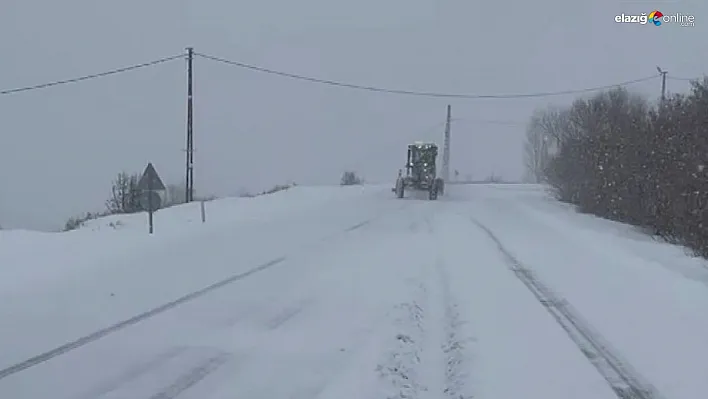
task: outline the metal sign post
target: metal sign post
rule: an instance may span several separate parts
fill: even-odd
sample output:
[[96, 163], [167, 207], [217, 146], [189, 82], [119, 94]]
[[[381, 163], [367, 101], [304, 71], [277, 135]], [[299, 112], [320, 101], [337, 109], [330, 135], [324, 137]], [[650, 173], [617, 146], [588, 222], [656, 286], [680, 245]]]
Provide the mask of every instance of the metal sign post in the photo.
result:
[[150, 195], [153, 191], [152, 183], [152, 179], [151, 178], [148, 182], [148, 208], [149, 230], [149, 234], [153, 234], [154, 229], [153, 222], [153, 206], [152, 195]]
[[153, 234], [154, 230], [153, 215], [156, 210], [160, 208], [162, 200], [158, 192], [166, 190], [166, 188], [156, 171], [152, 163], [149, 162], [138, 184], [138, 189], [142, 191], [141, 199], [141, 205], [148, 211], [149, 233]]

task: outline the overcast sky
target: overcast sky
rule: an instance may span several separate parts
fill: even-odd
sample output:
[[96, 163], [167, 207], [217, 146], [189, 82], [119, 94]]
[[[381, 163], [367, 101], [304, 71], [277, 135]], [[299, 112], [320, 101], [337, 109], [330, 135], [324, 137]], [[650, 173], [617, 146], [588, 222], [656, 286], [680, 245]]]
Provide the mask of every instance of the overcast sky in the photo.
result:
[[[0, 10], [0, 90], [89, 74], [182, 53], [188, 45], [203, 53], [278, 70], [353, 83], [400, 89], [478, 94], [502, 94], [557, 91], [610, 84], [655, 74], [656, 64], [678, 77], [701, 76], [707, 68], [708, 3], [702, 0], [665, 2], [596, 0], [582, 3], [562, 0], [477, 2], [468, 0], [300, 0], [233, 1], [229, 0], [126, 0], [115, 2], [88, 0], [3, 0]], [[343, 170], [352, 168], [371, 181], [392, 182], [405, 160], [405, 145], [417, 139], [442, 141], [446, 104], [453, 104], [452, 166], [462, 174], [482, 178], [492, 173], [511, 179], [521, 177], [524, 126], [534, 108], [570, 102], [574, 96], [507, 100], [458, 100], [397, 96], [322, 86], [195, 59], [195, 189], [202, 194], [233, 195], [244, 189], [257, 190], [292, 180], [302, 184], [337, 184]], [[116, 172], [141, 172], [150, 160], [166, 182], [180, 182], [184, 177], [186, 62], [179, 61], [114, 76], [40, 90], [0, 96], [0, 225], [6, 228], [58, 229], [69, 216], [102, 209]], [[695, 14], [696, 27], [623, 25], [613, 22], [616, 14], [649, 12], [656, 8], [665, 13]], [[661, 88], [658, 80], [633, 87], [656, 98]], [[670, 80], [670, 91], [686, 91], [688, 83]]]

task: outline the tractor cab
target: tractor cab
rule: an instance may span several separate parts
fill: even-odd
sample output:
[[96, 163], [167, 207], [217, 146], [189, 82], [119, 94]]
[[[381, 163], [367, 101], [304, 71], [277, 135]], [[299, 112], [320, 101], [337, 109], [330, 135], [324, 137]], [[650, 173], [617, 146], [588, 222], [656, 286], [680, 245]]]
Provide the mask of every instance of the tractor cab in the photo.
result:
[[424, 180], [429, 177], [435, 177], [436, 173], [435, 166], [438, 153], [438, 147], [432, 143], [417, 142], [408, 146], [408, 158], [406, 166], [407, 172], [407, 176], [415, 176], [419, 179]]

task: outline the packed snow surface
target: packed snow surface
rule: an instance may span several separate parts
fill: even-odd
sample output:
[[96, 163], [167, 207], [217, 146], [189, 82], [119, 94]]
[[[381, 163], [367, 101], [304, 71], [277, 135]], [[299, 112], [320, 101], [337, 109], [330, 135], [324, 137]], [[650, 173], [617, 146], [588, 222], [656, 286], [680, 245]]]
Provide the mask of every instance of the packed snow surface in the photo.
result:
[[301, 398], [338, 399], [385, 398], [568, 399], [643, 398], [696, 399], [708, 393], [708, 268], [678, 247], [656, 242], [627, 226], [580, 214], [550, 199], [538, 185], [452, 185], [440, 200], [396, 199], [388, 186], [299, 187], [261, 197], [217, 200], [205, 203], [206, 223], [202, 223], [199, 202], [162, 210], [155, 213], [155, 234], [148, 235], [146, 214], [98, 219], [73, 232], [53, 234], [0, 230], [0, 398], [46, 399], [133, 398], [219, 399], [224, 398]]

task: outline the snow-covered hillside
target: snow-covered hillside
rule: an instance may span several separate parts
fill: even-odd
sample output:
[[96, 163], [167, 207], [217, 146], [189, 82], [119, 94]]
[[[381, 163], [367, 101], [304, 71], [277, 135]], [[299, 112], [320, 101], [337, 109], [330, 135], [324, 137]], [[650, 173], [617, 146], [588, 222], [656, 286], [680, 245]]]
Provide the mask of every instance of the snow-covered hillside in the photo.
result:
[[440, 201], [396, 200], [387, 186], [300, 187], [261, 197], [218, 200], [206, 203], [206, 223], [202, 223], [199, 203], [164, 209], [155, 214], [155, 235], [147, 235], [147, 215], [116, 216], [91, 221], [77, 231], [53, 234], [18, 231], [0, 232], [0, 397], [15, 398], [357, 398], [616, 398], [619, 393], [640, 398], [696, 399], [708, 391], [708, 312], [708, 272], [703, 261], [685, 255], [681, 248], [654, 241], [626, 226], [579, 214], [549, 199], [538, 185], [454, 185]]

